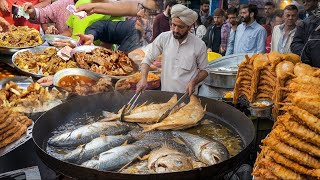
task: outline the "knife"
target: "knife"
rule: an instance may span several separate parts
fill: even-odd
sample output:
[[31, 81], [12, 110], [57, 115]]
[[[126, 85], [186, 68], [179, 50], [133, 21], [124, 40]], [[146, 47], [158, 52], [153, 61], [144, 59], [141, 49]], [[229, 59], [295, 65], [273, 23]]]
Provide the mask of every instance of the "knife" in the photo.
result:
[[174, 108], [178, 105], [187, 97], [188, 97], [188, 91], [186, 91], [182, 97], [174, 104], [162, 115], [158, 121], [159, 122], [160, 122], [168, 116]]

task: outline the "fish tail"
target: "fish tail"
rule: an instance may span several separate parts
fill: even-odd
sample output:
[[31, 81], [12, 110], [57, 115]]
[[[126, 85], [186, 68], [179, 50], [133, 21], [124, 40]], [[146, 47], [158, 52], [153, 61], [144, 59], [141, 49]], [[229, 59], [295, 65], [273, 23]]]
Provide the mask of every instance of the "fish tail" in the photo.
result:
[[148, 132], [155, 129], [156, 127], [153, 125], [139, 124], [143, 129], [142, 133]]

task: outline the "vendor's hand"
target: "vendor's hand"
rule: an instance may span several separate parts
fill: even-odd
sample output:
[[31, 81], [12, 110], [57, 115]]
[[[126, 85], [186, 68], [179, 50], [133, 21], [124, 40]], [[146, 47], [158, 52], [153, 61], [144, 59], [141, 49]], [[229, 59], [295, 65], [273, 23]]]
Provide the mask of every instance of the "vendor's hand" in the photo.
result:
[[75, 35], [80, 37], [79, 42], [79, 44], [84, 45], [90, 45], [92, 44], [94, 40], [94, 36], [90, 34], [89, 35], [81, 34], [77, 34]]
[[10, 10], [8, 4], [6, 0], [0, 0], [0, 10], [3, 12], [10, 12]]
[[22, 6], [24, 10], [25, 11], [29, 14], [31, 19], [35, 19], [36, 15], [36, 12], [34, 7], [32, 3], [28, 2], [27, 2], [22, 5]]
[[187, 85], [186, 87], [186, 91], [187, 91], [189, 96], [191, 96], [195, 91], [195, 87], [196, 85], [194, 81], [190, 81]]
[[207, 52], [212, 52], [212, 50], [213, 49], [209, 48], [208, 47]]
[[45, 77], [44, 77], [38, 80], [37, 83], [38, 83], [42, 86], [49, 86], [53, 84], [53, 76], [47, 76]]
[[138, 93], [142, 91], [146, 90], [147, 86], [147, 80], [144, 78], [143, 78], [137, 83], [136, 88], [136, 93]]
[[59, 32], [55, 26], [49, 26], [45, 32], [45, 34], [59, 34]]
[[84, 11], [88, 14], [86, 15], [90, 15], [94, 14], [94, 9], [96, 5], [93, 3], [89, 3], [87, 4], [83, 4], [78, 6], [76, 10], [77, 12]]
[[68, 46], [72, 48], [75, 48], [76, 47], [76, 43], [75, 45], [72, 41], [65, 39], [61, 39], [53, 41], [53, 46], [58, 47], [63, 47]]
[[2, 32], [5, 32], [9, 30], [9, 27], [10, 25], [4, 18], [0, 17], [0, 27], [2, 28]]

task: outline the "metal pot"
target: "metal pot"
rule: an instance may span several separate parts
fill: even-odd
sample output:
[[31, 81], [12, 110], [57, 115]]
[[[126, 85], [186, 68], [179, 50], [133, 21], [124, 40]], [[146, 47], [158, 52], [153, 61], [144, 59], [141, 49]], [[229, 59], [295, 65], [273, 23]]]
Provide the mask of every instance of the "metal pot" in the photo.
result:
[[[250, 103], [250, 107], [248, 108], [250, 111], [251, 115], [256, 117], [265, 118], [271, 117], [273, 105], [273, 102], [267, 99], [259, 99], [252, 103]], [[253, 105], [256, 103], [264, 103], [267, 105], [265, 106], [261, 106], [261, 107]]]
[[236, 75], [238, 70], [238, 66], [245, 58], [245, 54], [235, 54], [237, 55], [233, 55], [225, 56], [209, 63], [208, 67], [209, 71], [210, 72], [208, 76], [204, 81], [204, 83], [210, 86], [218, 87], [223, 88], [234, 88], [234, 86], [236, 79]]

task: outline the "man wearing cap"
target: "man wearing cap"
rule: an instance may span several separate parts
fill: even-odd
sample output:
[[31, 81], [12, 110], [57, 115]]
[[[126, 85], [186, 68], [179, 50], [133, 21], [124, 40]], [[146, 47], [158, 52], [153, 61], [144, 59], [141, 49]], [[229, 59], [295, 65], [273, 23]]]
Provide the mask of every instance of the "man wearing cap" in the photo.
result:
[[172, 7], [171, 12], [171, 16], [172, 20], [171, 25], [171, 31], [162, 33], [155, 39], [151, 45], [151, 48], [149, 52], [142, 61], [141, 70], [142, 77], [137, 86], [137, 92], [145, 90], [147, 86], [147, 77], [150, 66], [155, 59], [162, 53], [161, 91], [179, 92], [183, 93], [187, 91], [190, 95], [196, 91], [199, 83], [207, 77], [208, 73], [206, 70], [208, 62], [207, 61], [207, 55], [206, 46], [204, 42], [193, 34], [189, 32], [192, 26], [197, 19], [197, 13], [183, 5], [177, 4]]

